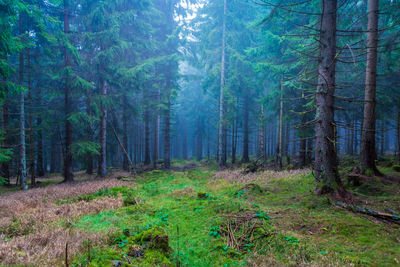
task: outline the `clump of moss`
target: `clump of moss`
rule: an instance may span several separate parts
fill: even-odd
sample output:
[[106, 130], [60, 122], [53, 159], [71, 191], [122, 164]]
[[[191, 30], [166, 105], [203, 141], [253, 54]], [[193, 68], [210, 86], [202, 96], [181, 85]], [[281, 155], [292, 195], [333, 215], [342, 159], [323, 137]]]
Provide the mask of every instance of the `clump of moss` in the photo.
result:
[[168, 234], [167, 236], [166, 232], [162, 228], [156, 227], [142, 232], [134, 236], [133, 239], [139, 244], [149, 248], [159, 250], [165, 253], [169, 253], [170, 251]]

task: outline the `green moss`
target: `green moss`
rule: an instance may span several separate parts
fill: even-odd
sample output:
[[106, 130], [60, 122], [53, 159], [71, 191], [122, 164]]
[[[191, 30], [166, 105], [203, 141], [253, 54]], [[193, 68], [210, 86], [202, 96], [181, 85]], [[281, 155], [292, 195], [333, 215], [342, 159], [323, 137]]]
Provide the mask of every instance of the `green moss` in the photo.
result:
[[[97, 249], [107, 251], [114, 250], [112, 256], [107, 256], [109, 260], [120, 260], [126, 262], [122, 254], [133, 255], [135, 251], [145, 250], [144, 256], [136, 258], [131, 257], [134, 266], [176, 265], [179, 260], [180, 266], [239, 266], [244, 263], [259, 260], [258, 266], [266, 262], [276, 266], [318, 265], [322, 266], [371, 265], [392, 266], [396, 264], [395, 258], [400, 252], [397, 240], [400, 236], [397, 228], [381, 223], [373, 223], [366, 218], [335, 207], [327, 198], [313, 195], [316, 184], [312, 174], [304, 174], [256, 180], [254, 188], [245, 186], [250, 182], [243, 183], [238, 181], [232, 182], [212, 177], [214, 171], [197, 169], [184, 172], [155, 171], [138, 176], [136, 189], [113, 189], [99, 194], [109, 195], [116, 191], [126, 198], [140, 198], [144, 204], [138, 205], [132, 204], [119, 209], [81, 217], [72, 225], [90, 231], [119, 233], [109, 238], [116, 241]], [[210, 236], [210, 229], [215, 229], [225, 221], [226, 215], [250, 213], [248, 212], [266, 211], [270, 218], [267, 222], [270, 228], [257, 230], [254, 234], [260, 238], [253, 244], [248, 244], [250, 252], [243, 253], [231, 248], [226, 248], [226, 239], [216, 234]], [[380, 182], [373, 182], [354, 189], [353, 193], [378, 206], [395, 208], [400, 198], [391, 186]], [[178, 198], [173, 194], [186, 188], [191, 188], [194, 192], [209, 193], [212, 197], [204, 199], [192, 196]], [[123, 238], [129, 241], [122, 247], [118, 247], [124, 229], [129, 229], [129, 234]], [[245, 188], [242, 196], [238, 198], [238, 193]]]

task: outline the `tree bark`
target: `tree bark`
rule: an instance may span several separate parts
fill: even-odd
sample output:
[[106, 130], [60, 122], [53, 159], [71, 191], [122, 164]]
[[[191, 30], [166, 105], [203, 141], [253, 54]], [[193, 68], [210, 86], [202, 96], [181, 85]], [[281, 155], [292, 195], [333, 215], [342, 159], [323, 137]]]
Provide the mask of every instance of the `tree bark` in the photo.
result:
[[264, 106], [261, 102], [260, 107], [260, 115], [259, 119], [258, 136], [258, 157], [265, 159], [265, 133], [264, 114]]
[[288, 165], [290, 165], [290, 156], [289, 152], [290, 134], [290, 123], [288, 120], [285, 125], [285, 139], [284, 152], [287, 162]]
[[[93, 173], [94, 165], [92, 152], [87, 154], [86, 163], [86, 173], [90, 175], [94, 174]], [[94, 141], [93, 130], [93, 122], [90, 122], [88, 126], [87, 127], [87, 139], [91, 141]], [[90, 96], [88, 94], [86, 97], [86, 112], [89, 117], [93, 115], [92, 112]]]
[[369, 0], [368, 7], [368, 21], [367, 44], [367, 55], [366, 78], [365, 86], [364, 109], [361, 143], [360, 144], [360, 164], [362, 173], [366, 173], [367, 170], [371, 170], [377, 175], [381, 175], [377, 168], [375, 163], [376, 157], [375, 139], [376, 123], [376, 87], [377, 65], [378, 28], [379, 4], [379, 0]]
[[[20, 104], [19, 130], [20, 147], [19, 152], [19, 171], [21, 186], [25, 190], [29, 188], [26, 183], [26, 159], [25, 126], [25, 95], [24, 90], [21, 90], [20, 95], [20, 101], [19, 106]], [[24, 48], [19, 53], [19, 74], [18, 81], [21, 88], [24, 84]], [[23, 13], [21, 13], [19, 17], [19, 30], [21, 35], [24, 34], [23, 25]]]
[[[148, 165], [151, 163], [150, 154], [150, 112], [149, 107], [147, 102], [146, 104], [144, 118], [145, 137], [145, 146], [144, 165]], [[145, 101], [148, 101], [148, 98], [146, 98], [147, 100]]]
[[381, 138], [380, 147], [381, 145], [380, 150], [380, 155], [383, 156], [384, 156], [385, 148], [385, 122], [383, 119], [381, 122], [381, 135], [380, 140]]
[[[124, 93], [122, 101], [124, 102], [122, 103], [123, 107], [122, 123], [123, 131], [123, 141], [122, 139], [123, 144], [122, 147], [127, 150], [128, 148], [128, 125], [127, 127], [128, 121], [128, 117], [127, 110], [128, 102], [126, 93]], [[129, 170], [129, 157], [126, 156], [126, 154], [123, 158], [123, 170]]]
[[197, 161], [201, 161], [203, 156], [203, 130], [202, 119], [200, 118], [198, 118], [197, 127], [197, 136], [196, 155]]
[[188, 158], [187, 147], [187, 130], [186, 121], [187, 120], [183, 119], [183, 136], [182, 153], [183, 159], [187, 159]]
[[236, 162], [236, 140], [238, 124], [237, 123], [237, 119], [238, 115], [236, 114], [235, 113], [235, 117], [232, 124], [232, 141], [231, 159], [232, 164], [235, 164]]
[[[37, 116], [36, 122], [37, 132], [37, 144], [36, 142], [37, 147], [36, 172], [37, 176], [42, 178], [45, 174], [45, 168], [43, 150], [43, 138], [42, 119], [41, 114], [40, 112]], [[39, 88], [37, 95], [37, 100], [38, 106], [41, 106], [42, 102], [42, 96], [41, 91]]]
[[282, 159], [283, 151], [283, 98], [284, 86], [283, 81], [284, 83], [284, 77], [282, 73], [280, 88], [281, 92], [280, 97], [280, 104], [279, 123], [279, 132], [277, 152], [277, 162], [280, 169], [284, 168], [283, 167]]
[[317, 193], [322, 194], [330, 193], [337, 189], [341, 190], [337, 192], [344, 192], [341, 181], [338, 174], [337, 165], [337, 158], [335, 146], [334, 111], [335, 77], [336, 57], [336, 22], [337, 0], [323, 0], [320, 35], [320, 51], [318, 69], [319, 73], [318, 80], [318, 85], [316, 95], [316, 103], [317, 107], [316, 116], [316, 131], [315, 158], [315, 176], [317, 183]]
[[166, 107], [164, 113], [165, 128], [164, 129], [164, 167], [165, 169], [169, 169], [171, 164], [171, 158], [170, 160], [171, 155], [170, 148], [171, 147], [170, 142], [170, 126], [171, 104], [171, 91], [172, 87], [171, 74], [171, 66], [168, 66], [166, 77]]
[[[300, 146], [300, 168], [304, 168], [307, 164], [306, 152], [307, 140], [307, 129], [305, 125], [306, 121], [307, 121], [306, 114], [302, 114], [301, 117], [301, 127], [299, 128]], [[304, 106], [306, 102], [305, 98], [303, 96], [302, 98], [302, 106]], [[304, 91], [302, 91], [302, 95], [304, 96]]]
[[101, 82], [101, 101], [100, 110], [101, 114], [100, 121], [100, 132], [99, 137], [100, 141], [100, 154], [99, 159], [98, 174], [101, 178], [107, 175], [107, 155], [106, 151], [107, 137], [106, 132], [107, 134], [107, 109], [105, 103], [105, 99], [107, 96], [107, 81], [103, 78]]
[[226, 152], [225, 145], [226, 137], [225, 112], [224, 98], [225, 76], [225, 60], [226, 38], [226, 24], [227, 4], [227, 0], [224, 0], [223, 22], [222, 29], [222, 50], [221, 63], [220, 86], [219, 112], [218, 147], [218, 164], [220, 168], [226, 166]]
[[[156, 169], [157, 167], [158, 155], [159, 137], [159, 125], [160, 121], [159, 112], [159, 108], [156, 109], [156, 114], [154, 114], [154, 129], [153, 156], [153, 168]], [[157, 100], [157, 105], [160, 101], [160, 92], [158, 89], [156, 98]]]
[[249, 156], [249, 97], [246, 93], [245, 95], [245, 96], [243, 108], [243, 155], [242, 162], [245, 163], [249, 162], [250, 161]]
[[[2, 149], [9, 149], [9, 143], [8, 145], [9, 135], [8, 133], [9, 129], [9, 117], [8, 100], [9, 102], [8, 95], [8, 88], [9, 87], [5, 86], [4, 90], [4, 98], [2, 106], [2, 132], [3, 136], [2, 145]], [[3, 162], [1, 168], [1, 176], [5, 178], [5, 184], [8, 185], [10, 184], [10, 174], [9, 163], [7, 162]]]
[[28, 123], [29, 123], [29, 175], [31, 179], [31, 187], [34, 187], [36, 185], [35, 172], [35, 153], [34, 146], [35, 142], [34, 142], [33, 109], [32, 91], [31, 76], [31, 57], [30, 50], [29, 48], [26, 50], [27, 54], [27, 63], [28, 85], [28, 104], [30, 108]]
[[398, 145], [397, 154], [399, 164], [400, 162], [400, 107], [398, 107], [397, 120], [397, 147]]
[[[68, 72], [70, 67], [70, 57], [67, 46], [64, 46], [64, 57], [65, 79], [65, 93], [64, 97], [65, 103], [65, 146], [64, 169], [64, 182], [68, 182], [73, 181], [72, 160], [72, 153], [71, 149], [72, 141], [72, 126], [69, 118], [71, 110], [70, 103], [70, 93], [69, 76]], [[64, 34], [68, 37], [70, 29], [69, 20], [69, 0], [64, 0]]]

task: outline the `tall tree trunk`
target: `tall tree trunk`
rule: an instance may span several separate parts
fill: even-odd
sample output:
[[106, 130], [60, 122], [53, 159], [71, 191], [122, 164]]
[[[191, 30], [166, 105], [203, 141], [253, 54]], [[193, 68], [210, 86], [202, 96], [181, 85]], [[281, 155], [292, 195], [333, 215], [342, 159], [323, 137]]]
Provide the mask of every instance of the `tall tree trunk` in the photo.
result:
[[349, 152], [350, 155], [354, 155], [354, 128], [356, 127], [354, 123], [354, 121], [352, 121], [350, 125], [350, 130], [349, 128], [350, 133], [350, 137]]
[[381, 175], [377, 168], [375, 163], [376, 155], [375, 141], [376, 121], [376, 85], [377, 63], [378, 30], [379, 2], [378, 0], [369, 0], [368, 9], [368, 21], [367, 44], [367, 55], [366, 78], [365, 87], [364, 110], [362, 133], [360, 148], [360, 163], [362, 174], [369, 170], [373, 171], [377, 175]]
[[[42, 178], [45, 174], [45, 170], [43, 147], [43, 138], [42, 119], [41, 114], [40, 112], [37, 116], [36, 122], [37, 132], [37, 141], [36, 143], [37, 147], [36, 172], [37, 176]], [[41, 91], [39, 88], [37, 95], [37, 102], [38, 106], [41, 106], [42, 102], [42, 98]]]
[[[9, 129], [9, 119], [8, 100], [9, 102], [8, 95], [8, 88], [9, 87], [5, 86], [4, 91], [4, 98], [2, 106], [2, 130], [3, 138], [1, 142], [2, 144], [2, 149], [9, 149], [9, 143], [8, 145], [9, 135], [8, 133]], [[1, 176], [5, 178], [6, 179], [5, 184], [8, 185], [10, 184], [10, 174], [9, 163], [7, 162], [3, 162], [1, 166]]]
[[[304, 168], [307, 164], [306, 153], [307, 131], [307, 129], [305, 125], [307, 120], [306, 115], [307, 114], [302, 114], [301, 117], [301, 125], [299, 129], [300, 145], [300, 168]], [[304, 97], [302, 97], [302, 101], [301, 102], [303, 107], [306, 103], [306, 101]], [[302, 91], [302, 96], [304, 96], [304, 91]]]
[[264, 114], [264, 106], [261, 102], [260, 107], [260, 115], [259, 119], [258, 136], [258, 157], [265, 159], [265, 133]]
[[[144, 165], [148, 165], [151, 163], [150, 154], [150, 112], [149, 107], [147, 102], [146, 104], [144, 118], [145, 142], [145, 146]], [[147, 99], [146, 101], [149, 99], [147, 98], [145, 99]]]
[[335, 77], [336, 57], [336, 22], [337, 0], [323, 0], [320, 35], [320, 49], [318, 69], [319, 74], [318, 79], [318, 85], [316, 95], [316, 103], [317, 107], [316, 116], [316, 133], [315, 156], [315, 176], [317, 183], [317, 193], [322, 194], [332, 192], [338, 188], [340, 192], [344, 192], [341, 181], [338, 174], [337, 165], [337, 158], [335, 146], [334, 111]]
[[[28, 189], [26, 182], [26, 155], [25, 132], [25, 94], [23, 90], [21, 90], [20, 95], [20, 116], [19, 121], [20, 125], [19, 134], [20, 142], [19, 157], [19, 171], [21, 186], [24, 189]], [[22, 49], [19, 54], [19, 74], [18, 81], [20, 86], [24, 86], [24, 50]], [[19, 30], [21, 35], [24, 34], [23, 25], [24, 21], [23, 20], [23, 13], [21, 13], [19, 17]]]
[[[122, 120], [123, 134], [123, 138], [122, 142], [123, 144], [123, 148], [127, 150], [128, 148], [128, 125], [127, 127], [128, 121], [128, 117], [127, 110], [128, 102], [126, 93], [124, 93], [123, 98], [123, 111]], [[129, 164], [129, 157], [128, 159], [125, 155], [123, 158], [123, 170], [128, 170], [130, 169]]]
[[168, 66], [168, 68], [166, 78], [166, 105], [164, 119], [165, 124], [164, 133], [164, 168], [169, 169], [171, 164], [171, 158], [170, 160], [171, 155], [170, 148], [171, 147], [170, 142], [170, 126], [171, 104], [171, 91], [172, 87], [171, 66]]
[[42, 120], [41, 115], [39, 114], [36, 121], [37, 129], [37, 160], [36, 167], [37, 165], [36, 172], [38, 177], [43, 177], [45, 174], [43, 148], [43, 139]]
[[100, 131], [99, 135], [100, 143], [100, 154], [99, 159], [98, 174], [101, 178], [102, 177], [106, 176], [107, 172], [107, 152], [106, 148], [107, 140], [107, 134], [106, 136], [107, 130], [107, 108], [105, 103], [105, 99], [107, 96], [107, 81], [103, 78], [101, 82], [101, 101], [100, 110], [101, 114], [100, 121]]
[[357, 154], [358, 152], [358, 121], [356, 120], [354, 120], [354, 153]]
[[290, 122], [288, 121], [286, 122], [285, 131], [285, 144], [284, 151], [288, 166], [289, 164], [290, 166], [290, 156], [289, 151], [290, 135]]
[[397, 120], [397, 144], [398, 148], [397, 151], [398, 161], [400, 164], [400, 107], [398, 107]]
[[197, 136], [196, 155], [197, 161], [201, 161], [203, 156], [203, 127], [202, 123], [201, 118], [198, 118], [197, 127]]
[[27, 64], [28, 86], [28, 102], [30, 109], [28, 122], [29, 124], [29, 175], [31, 179], [31, 185], [33, 188], [36, 184], [35, 173], [35, 155], [34, 146], [35, 142], [34, 142], [33, 109], [32, 91], [31, 76], [31, 55], [29, 47], [26, 51], [27, 53]]
[[232, 164], [235, 164], [236, 162], [236, 140], [237, 132], [236, 130], [238, 126], [237, 121], [237, 114], [235, 114], [235, 117], [232, 124], [232, 145], [231, 156]]
[[51, 137], [50, 147], [51, 145], [50, 152], [50, 173], [55, 173], [57, 170], [57, 160], [59, 159], [58, 155], [59, 155], [57, 148], [58, 148], [57, 135], [56, 133], [53, 133]]
[[226, 152], [225, 145], [226, 134], [225, 112], [224, 86], [225, 88], [225, 60], [226, 38], [226, 26], [227, 4], [227, 0], [224, 0], [224, 11], [223, 15], [222, 36], [222, 50], [221, 63], [220, 86], [219, 112], [219, 116], [218, 149], [218, 164], [220, 168], [226, 166]]
[[246, 94], [245, 96], [243, 108], [244, 108], [243, 113], [243, 155], [242, 162], [246, 163], [250, 161], [249, 158], [249, 96]]
[[[70, 93], [69, 76], [68, 74], [70, 66], [70, 56], [66, 45], [64, 48], [64, 66], [66, 75], [65, 76], [65, 96], [64, 94], [65, 100], [65, 147], [64, 170], [64, 182], [68, 182], [73, 181], [72, 160], [72, 153], [71, 149], [72, 141], [72, 126], [69, 118], [71, 110], [70, 103]], [[64, 34], [68, 37], [70, 29], [69, 20], [69, 5], [68, 0], [64, 0]]]
[[281, 85], [280, 104], [279, 123], [279, 132], [277, 152], [277, 162], [280, 169], [282, 169], [283, 165], [282, 163], [283, 147], [283, 98], [284, 86], [283, 81], [284, 83], [284, 78], [283, 74], [282, 74], [280, 87]]
[[[157, 166], [158, 156], [159, 136], [159, 129], [160, 119], [159, 112], [159, 108], [157, 108], [156, 113], [154, 116], [154, 133], [153, 152], [153, 166], [156, 170]], [[156, 98], [157, 100], [157, 104], [159, 104], [160, 100], [160, 92], [158, 89]]]
[[381, 135], [380, 140], [381, 138], [380, 147], [381, 145], [380, 150], [380, 155], [383, 156], [384, 156], [385, 148], [385, 122], [386, 121], [382, 120], [381, 125]]
[[[86, 166], [86, 173], [90, 175], [94, 174], [93, 173], [94, 165], [93, 155], [92, 153], [88, 153], [87, 156], [86, 161], [87, 159]], [[86, 97], [86, 112], [89, 118], [90, 117], [92, 116], [92, 112], [90, 96], [88, 94]], [[87, 139], [91, 141], [94, 141], [93, 132], [93, 122], [90, 122], [87, 128]]]
[[187, 120], [183, 119], [183, 136], [182, 153], [183, 159], [187, 159], [188, 158], [187, 147], [187, 130], [186, 121]]

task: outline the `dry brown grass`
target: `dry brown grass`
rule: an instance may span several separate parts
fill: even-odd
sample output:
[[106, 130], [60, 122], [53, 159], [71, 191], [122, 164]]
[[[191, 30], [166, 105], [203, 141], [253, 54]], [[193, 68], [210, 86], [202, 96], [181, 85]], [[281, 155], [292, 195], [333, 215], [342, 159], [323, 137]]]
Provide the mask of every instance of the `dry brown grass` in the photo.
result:
[[243, 169], [239, 169], [235, 170], [227, 170], [216, 172], [213, 177], [216, 178], [221, 178], [233, 182], [246, 183], [256, 181], [261, 181], [266, 180], [286, 178], [291, 177], [297, 175], [304, 175], [309, 173], [311, 171], [308, 169], [293, 170], [283, 171], [279, 171], [267, 170], [260, 172], [245, 174], [243, 173]]
[[187, 197], [195, 197], [196, 195], [196, 190], [195, 190], [191, 187], [185, 187], [182, 189], [176, 190], [169, 194], [177, 199], [181, 199]]
[[43, 188], [31, 189], [31, 190], [5, 194], [0, 196], [0, 264], [15, 264], [45, 266], [54, 266], [55, 261], [63, 255], [67, 240], [70, 245], [70, 255], [76, 254], [83, 241], [89, 239], [93, 241], [99, 240], [100, 236], [98, 235], [74, 231], [74, 232], [61, 228], [57, 222], [64, 221], [67, 228], [69, 221], [76, 217], [81, 215], [98, 213], [104, 210], [116, 209], [124, 205], [121, 197], [117, 198], [104, 197], [95, 199], [89, 202], [82, 201], [57, 205], [56, 206], [55, 201], [71, 198], [82, 195], [92, 194], [102, 189], [123, 186], [132, 186], [132, 184], [115, 179], [100, 179], [94, 180], [64, 184], [53, 185]]
[[56, 229], [49, 230], [43, 229], [43, 230], [29, 235], [25, 237], [18, 237], [6, 242], [0, 242], [0, 263], [8, 266], [11, 265], [36, 266], [62, 266], [65, 258], [65, 251], [66, 245], [68, 242], [68, 249], [69, 261], [71, 261], [72, 256], [84, 250], [83, 245], [85, 241], [90, 240], [93, 245], [100, 244], [107, 242], [105, 234], [90, 233], [79, 230], [70, 230], [62, 228], [54, 228]]

